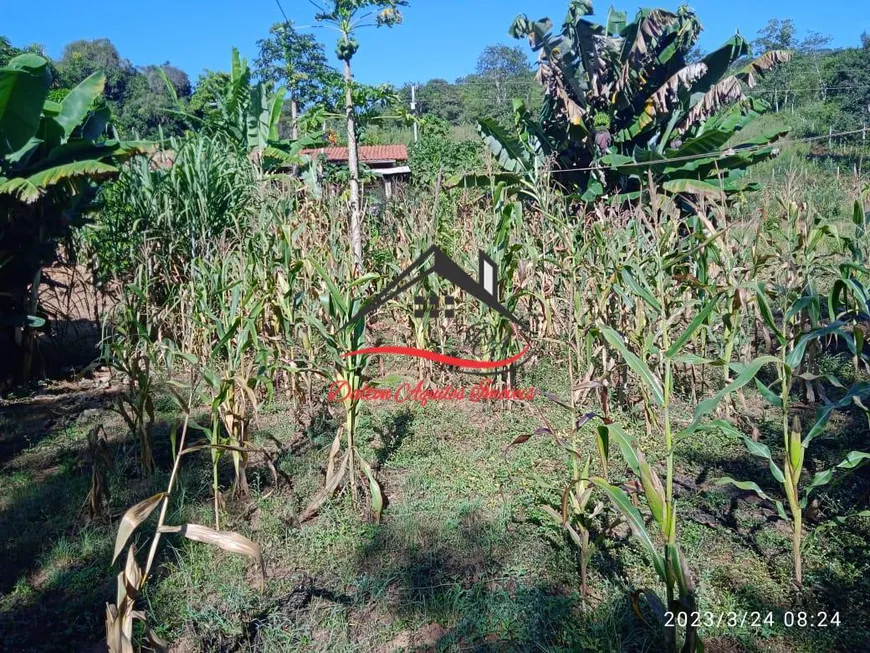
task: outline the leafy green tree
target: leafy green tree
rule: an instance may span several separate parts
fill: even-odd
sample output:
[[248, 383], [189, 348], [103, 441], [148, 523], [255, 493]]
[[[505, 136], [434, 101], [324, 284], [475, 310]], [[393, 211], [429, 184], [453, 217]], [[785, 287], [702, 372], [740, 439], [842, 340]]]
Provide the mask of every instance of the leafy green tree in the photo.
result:
[[14, 58], [23, 52], [12, 45], [11, 41], [6, 36], [0, 36], [0, 66], [5, 66]]
[[470, 173], [481, 165], [481, 147], [478, 141], [455, 142], [448, 138], [449, 124], [444, 120], [436, 116], [423, 116], [422, 138], [409, 146], [409, 161], [413, 174], [413, 182], [428, 187], [457, 175]]
[[459, 124], [463, 114], [462, 99], [458, 87], [443, 79], [432, 79], [417, 89], [417, 100], [421, 113], [435, 116], [454, 125]]
[[191, 94], [191, 82], [184, 72], [168, 64], [160, 66], [145, 66], [129, 82], [125, 99], [121, 106], [118, 126], [127, 134], [137, 134], [141, 137], [155, 138], [161, 133], [164, 137], [179, 136], [184, 130], [184, 120], [176, 112], [176, 102], [166, 85], [163, 76], [170, 82], [177, 98], [187, 102]]
[[[339, 38], [336, 48], [336, 55], [344, 64], [345, 100], [345, 112], [347, 131], [350, 180], [350, 197], [351, 211], [350, 240], [354, 255], [357, 272], [361, 272], [363, 264], [362, 249], [358, 148], [354, 106], [354, 92], [351, 62], [359, 47], [355, 35], [357, 30], [373, 25], [391, 27], [402, 22], [402, 15], [398, 7], [408, 5], [408, 0], [333, 0], [327, 5], [329, 9], [322, 7], [312, 0], [312, 3], [320, 10], [314, 17], [318, 22], [326, 24], [339, 33]], [[371, 22], [372, 9], [380, 8], [374, 23]]]
[[827, 58], [822, 64], [824, 84], [829, 87], [828, 98], [838, 108], [833, 127], [838, 130], [855, 130], [870, 122], [870, 48], [849, 48]]
[[479, 118], [494, 118], [505, 127], [512, 124], [512, 98], [522, 98], [529, 107], [540, 107], [541, 90], [530, 67], [528, 58], [521, 48], [501, 45], [494, 45], [486, 47], [478, 58], [475, 73], [457, 80], [463, 113], [461, 122], [474, 125]]
[[782, 20], [773, 18], [758, 32], [758, 37], [752, 44], [755, 52], [759, 54], [774, 50], [791, 50], [797, 47], [795, 22], [791, 19]]
[[219, 101], [224, 90], [232, 81], [229, 73], [218, 71], [207, 71], [198, 78], [189, 102], [189, 111], [195, 116], [201, 119], [216, 119], [219, 113]]
[[771, 71], [759, 86], [758, 93], [771, 99], [775, 112], [790, 105], [794, 107], [796, 102], [803, 103], [826, 97], [821, 63], [826, 49], [830, 45], [831, 37], [811, 30], [804, 39], [799, 39], [794, 22], [790, 19], [770, 19], [766, 25], [758, 32], [758, 36], [752, 44], [753, 52], [760, 56], [772, 51], [790, 50], [796, 54], [789, 62]]
[[297, 119], [299, 110], [316, 101], [319, 87], [323, 82], [327, 67], [327, 63], [323, 48], [313, 36], [299, 33], [294, 27], [292, 21], [272, 25], [269, 38], [258, 41], [259, 55], [255, 64], [256, 73], [261, 79], [287, 88], [291, 115], [291, 137], [295, 139], [298, 135]]
[[129, 61], [122, 59], [114, 45], [110, 40], [104, 38], [93, 40], [80, 40], [70, 43], [64, 47], [61, 58], [57, 64], [60, 77], [59, 82], [62, 87], [72, 88], [96, 72], [101, 72], [106, 76], [105, 98], [114, 103], [120, 103], [124, 100], [129, 83], [136, 74], [136, 70]]
[[478, 80], [487, 84], [497, 107], [510, 106], [510, 99], [515, 96], [522, 97], [521, 93], [515, 93], [508, 85], [512, 83], [532, 83], [533, 76], [526, 53], [519, 46], [492, 45], [486, 47], [478, 59], [476, 69]]

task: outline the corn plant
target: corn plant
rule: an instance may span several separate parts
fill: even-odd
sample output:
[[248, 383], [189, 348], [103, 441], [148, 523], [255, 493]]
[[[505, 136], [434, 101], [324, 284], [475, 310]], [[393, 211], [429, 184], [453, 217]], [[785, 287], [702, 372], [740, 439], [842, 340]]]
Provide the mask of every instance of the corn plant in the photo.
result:
[[[562, 489], [559, 510], [550, 505], [541, 505], [540, 509], [562, 528], [579, 552], [579, 569], [581, 584], [581, 596], [584, 600], [589, 596], [588, 575], [588, 565], [595, 551], [616, 523], [598, 524], [595, 519], [603, 512], [604, 504], [597, 500], [590, 506], [594, 489], [589, 475], [591, 456], [584, 456], [580, 450], [581, 428], [597, 415], [590, 412], [575, 418], [569, 431], [558, 429], [538, 410], [532, 405], [532, 410], [545, 426], [536, 430], [534, 434], [551, 435], [557, 446], [569, 454], [571, 460], [569, 481]], [[505, 458], [511, 447], [530, 441], [532, 434], [522, 434], [505, 447]], [[603, 446], [604, 440], [600, 436], [598, 440], [603, 472], [607, 477], [607, 463]], [[548, 394], [550, 399], [569, 411], [574, 416], [578, 415], [573, 407]], [[604, 421], [608, 422], [609, 418], [605, 416]]]
[[[305, 316], [324, 341], [327, 364], [316, 368], [317, 373], [332, 383], [342, 384], [344, 389], [341, 403], [345, 415], [344, 426], [337, 432], [329, 453], [325, 485], [300, 516], [300, 521], [306, 521], [315, 515], [326, 500], [335, 492], [346, 478], [354, 503], [358, 504], [357, 474], [361, 473], [368, 482], [372, 516], [378, 521], [384, 506], [384, 498], [379, 484], [370, 466], [357, 449], [356, 434], [359, 411], [359, 398], [355, 394], [367, 377], [368, 355], [348, 355], [361, 349], [364, 342], [365, 320], [352, 321], [363, 304], [357, 296], [377, 275], [367, 274], [355, 279], [347, 263], [336, 265], [341, 276], [345, 277], [342, 290], [332, 277], [316, 260], [308, 262], [326, 286], [326, 292], [319, 296], [322, 318], [313, 314]], [[342, 444], [345, 451], [341, 455]]]
[[[797, 379], [816, 379], [816, 375], [802, 370], [809, 346], [828, 336], [849, 337], [843, 331], [843, 322], [836, 321], [804, 332], [800, 313], [805, 310], [815, 313], [820, 310], [819, 299], [816, 295], [799, 296], [777, 319], [772, 311], [766, 287], [760, 284], [755, 295], [759, 310], [776, 339], [779, 348], [777, 357], [773, 357], [777, 378], [773, 385], [778, 387], [776, 391], [756, 379], [757, 388], [770, 404], [779, 411], [784, 455], [781, 469], [774, 461], [769, 447], [761, 442], [757, 442], [732, 428], [727, 430], [744, 441], [750, 453], [767, 460], [771, 474], [782, 487], [787, 501], [788, 514], [781, 500], [770, 498], [754, 481], [739, 481], [727, 476], [719, 480], [719, 484], [731, 484], [754, 493], [775, 505], [779, 517], [791, 523], [794, 579], [796, 585], [801, 588], [803, 581], [802, 549], [803, 529], [803, 516], [812, 491], [829, 483], [836, 470], [851, 470], [870, 458], [868, 453], [852, 451], [836, 466], [816, 473], [802, 491], [801, 478], [807, 451], [813, 439], [822, 433], [834, 410], [855, 404], [863, 408], [860, 399], [870, 394], [870, 383], [860, 382], [849, 388], [841, 399], [827, 404], [819, 410], [815, 421], [804, 436], [799, 418], [792, 414], [792, 390]], [[834, 384], [842, 386], [834, 377], [828, 377]]]
[[[521, 244], [514, 241], [514, 235], [523, 220], [523, 207], [520, 202], [508, 201], [503, 197], [504, 189], [500, 186], [496, 198], [496, 222], [491, 244], [483, 249], [495, 264], [499, 277], [498, 296], [502, 305], [514, 314], [522, 298], [531, 294], [517, 287], [515, 278], [520, 259]], [[478, 325], [483, 328], [488, 335], [489, 355], [493, 360], [503, 360], [515, 352], [516, 338], [511, 337], [519, 335], [511, 321], [494, 311], [484, 310]], [[510, 385], [514, 381], [515, 369], [510, 368], [501, 375], [501, 381]]]
[[[106, 605], [106, 640], [109, 653], [133, 653], [133, 619], [146, 620], [146, 613], [136, 607], [136, 602], [151, 572], [162, 534], [178, 533], [191, 540], [211, 544], [230, 552], [248, 556], [257, 562], [265, 582], [266, 570], [260, 546], [249, 539], [235, 532], [214, 530], [208, 527], [192, 523], [176, 526], [166, 524], [168, 506], [177, 483], [182, 459], [186, 454], [201, 450], [200, 446], [184, 447], [191, 423], [191, 413], [201, 377], [194, 363], [190, 368], [190, 377], [186, 384], [175, 381], [170, 386], [171, 392], [184, 416], [179, 436], [173, 428], [173, 465], [166, 489], [138, 503], [126, 511], [119, 524], [114, 547], [113, 563], [118, 559], [134, 532], [159, 506], [160, 510], [144, 569], [139, 567], [136, 557], [136, 545], [131, 543], [127, 549], [126, 563], [117, 578], [117, 591], [115, 603]], [[168, 646], [158, 638], [151, 629], [147, 627], [146, 636], [151, 646], [164, 651]], [[172, 361], [176, 354], [172, 343], [168, 342], [168, 350], [163, 358], [169, 369], [173, 369]]]
[[[631, 295], [636, 304], [646, 335], [635, 344], [639, 352], [632, 351], [620, 333], [608, 326], [601, 325], [598, 330], [602, 339], [624, 362], [639, 384], [647, 413], [657, 415], [657, 425], [662, 434], [666, 455], [664, 484], [635, 440], [616, 424], [604, 424], [599, 427], [599, 438], [606, 453], [612, 441], [618, 444], [625, 462], [640, 482], [649, 509], [664, 545], [662, 551], [656, 546], [642, 516], [623, 489], [600, 477], [591, 479], [609, 498], [625, 519], [651, 559], [656, 572], [667, 590], [666, 609], [675, 614], [692, 612], [697, 610], [694, 581], [678, 543], [677, 503], [674, 497], [674, 448], [684, 439], [697, 433], [728, 426], [723, 420], [707, 421], [724, 397], [748, 384], [765, 363], [774, 361], [772, 357], [760, 357], [743, 367], [735, 377], [714, 395], [703, 400], [695, 406], [691, 423], [683, 428], [676, 428], [671, 414], [671, 406], [674, 399], [674, 365], [698, 363], [697, 355], [684, 352], [686, 344], [703, 325], [720, 298], [716, 296], [707, 298], [693, 311], [694, 317], [687, 325], [680, 320], [684, 313], [682, 302], [692, 301], [686, 291], [683, 269], [694, 253], [694, 247], [679, 236], [680, 223], [664, 221], [648, 237], [655, 241], [642, 268], [623, 278], [626, 284], [625, 295]], [[688, 618], [683, 651], [695, 651], [700, 646], [696, 628]], [[675, 629], [668, 629], [666, 635], [669, 648], [676, 651], [677, 634]]]
[[870, 305], [870, 268], [870, 250], [867, 227], [870, 222], [870, 212], [865, 213], [862, 201], [856, 200], [853, 205], [852, 220], [855, 230], [853, 237], [843, 239], [845, 250], [850, 256], [849, 260], [839, 264], [840, 277], [834, 283], [828, 299], [828, 309], [830, 318], [848, 321], [851, 327], [850, 332], [853, 338], [847, 341], [852, 351], [854, 372], [858, 375], [862, 361], [866, 370], [868, 366], [863, 353], [865, 334], [859, 323], [859, 317]]
[[210, 406], [212, 419], [208, 434], [212, 459], [215, 524], [219, 530], [220, 492], [218, 481], [218, 464], [226, 451], [231, 454], [235, 473], [233, 492], [245, 497], [249, 496], [246, 469], [250, 447], [250, 425], [260, 403], [259, 392], [264, 387], [270, 394], [273, 388], [271, 377], [276, 363], [271, 350], [263, 341], [261, 320], [265, 303], [258, 284], [254, 283], [249, 273], [250, 264], [241, 252], [230, 250], [221, 259], [211, 262], [196, 258], [192, 263], [193, 274], [190, 292], [194, 293], [195, 327], [199, 333], [205, 403]]
[[142, 473], [149, 475], [154, 471], [152, 444], [152, 432], [155, 419], [153, 397], [155, 390], [155, 379], [151, 368], [152, 324], [150, 317], [152, 309], [147, 280], [142, 274], [143, 269], [139, 267], [138, 282], [127, 285], [115, 316], [111, 333], [103, 342], [103, 358], [113, 370], [121, 373], [125, 382], [123, 388], [115, 397], [114, 410], [122, 417], [130, 432], [138, 442]]

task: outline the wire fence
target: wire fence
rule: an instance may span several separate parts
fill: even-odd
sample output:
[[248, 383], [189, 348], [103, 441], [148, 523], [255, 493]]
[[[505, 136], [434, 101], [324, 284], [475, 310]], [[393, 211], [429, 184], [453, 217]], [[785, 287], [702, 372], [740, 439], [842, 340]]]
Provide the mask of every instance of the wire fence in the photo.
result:
[[[625, 169], [639, 170], [706, 159], [721, 160], [740, 154], [749, 154], [767, 149], [779, 149], [789, 146], [826, 140], [841, 139], [845, 137], [860, 135], [866, 136], [866, 127], [817, 136], [811, 136], [753, 145], [744, 147], [732, 147], [696, 154], [645, 161], [608, 165], [595, 165], [565, 168], [557, 168], [550, 171], [551, 174], [558, 174], [578, 172], [611, 171]], [[468, 174], [490, 175], [492, 171], [488, 170], [468, 171]]]

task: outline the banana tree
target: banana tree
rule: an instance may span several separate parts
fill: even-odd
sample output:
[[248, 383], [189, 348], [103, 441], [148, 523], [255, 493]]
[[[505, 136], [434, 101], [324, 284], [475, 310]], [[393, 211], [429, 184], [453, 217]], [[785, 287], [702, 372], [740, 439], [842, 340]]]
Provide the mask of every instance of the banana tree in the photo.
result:
[[301, 153], [304, 148], [317, 146], [320, 142], [320, 138], [309, 135], [293, 140], [281, 140], [278, 129], [285, 101], [286, 89], [282, 86], [273, 92], [271, 85], [262, 82], [252, 83], [252, 73], [246, 59], [241, 58], [238, 50], [233, 47], [230, 75], [224, 86], [215, 96], [215, 110], [203, 119], [183, 107], [179, 102], [172, 83], [164, 76], [167, 88], [179, 107], [175, 112], [199, 129], [211, 133], [220, 133], [226, 136], [242, 150], [254, 157], [260, 157], [264, 168], [268, 170], [284, 166], [296, 166], [306, 162]]
[[[517, 16], [509, 31], [516, 38], [527, 37], [533, 50], [539, 53], [538, 79], [546, 89], [540, 122], [532, 126], [540, 151], [551, 150], [556, 180], [590, 202], [598, 197], [637, 198], [650, 173], [655, 183], [672, 194], [727, 196], [755, 187], [744, 178], [747, 168], [777, 155], [772, 143], [788, 131], [776, 126], [753, 138], [741, 139], [735, 135], [767, 109], [765, 102], [745, 94], [768, 71], [791, 57], [788, 51], [772, 51], [732, 72], [731, 66], [751, 53], [749, 43], [738, 34], [696, 63], [687, 58], [702, 28], [696, 14], [685, 5], [674, 12], [658, 9], [641, 9], [630, 24], [625, 13], [611, 9], [603, 26], [583, 18], [593, 13], [591, 0], [572, 0], [561, 30], [555, 31], [548, 17], [533, 22], [524, 15]], [[498, 134], [487, 133], [485, 138], [503, 165], [505, 158]]]
[[54, 259], [57, 242], [69, 234], [70, 226], [86, 206], [95, 183], [117, 175], [119, 163], [130, 157], [148, 151], [149, 143], [123, 142], [105, 137], [111, 114], [102, 98], [106, 80], [104, 73], [96, 73], [84, 80], [59, 103], [48, 100], [51, 77], [48, 61], [34, 53], [18, 56], [0, 70], [0, 312], [5, 327], [11, 327], [22, 357], [19, 373], [25, 379], [30, 373], [33, 330], [45, 321], [35, 317], [42, 268]]

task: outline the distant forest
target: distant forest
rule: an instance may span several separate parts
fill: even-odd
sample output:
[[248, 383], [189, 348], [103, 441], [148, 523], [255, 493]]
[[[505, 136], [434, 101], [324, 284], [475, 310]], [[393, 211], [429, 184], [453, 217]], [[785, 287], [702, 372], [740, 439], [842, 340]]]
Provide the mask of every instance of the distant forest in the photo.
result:
[[[791, 123], [803, 134], [860, 129], [870, 120], [870, 35], [862, 34], [856, 47], [832, 49], [830, 37], [811, 31], [801, 38], [792, 20], [771, 19], [753, 42], [754, 57], [771, 50], [788, 49], [795, 52], [795, 58], [759, 83], [753, 93], [762, 94], [775, 110], [797, 116]], [[51, 61], [54, 83], [52, 99], [60, 100], [68, 90], [97, 70], [107, 73], [106, 100], [112, 109], [115, 128], [122, 137], [152, 139], [177, 135], [189, 126], [178, 111], [178, 102], [192, 114], [204, 116], [216, 102], [216, 92], [227, 72], [206, 71], [193, 83], [188, 74], [168, 62], [137, 67], [125, 59], [109, 39], [77, 40], [65, 46], [59, 59]], [[455, 138], [470, 137], [478, 119], [489, 116], [509, 126], [513, 117], [512, 100], [519, 97], [534, 111], [541, 103], [541, 89], [535, 79], [535, 71], [526, 46], [490, 45], [481, 52], [471, 74], [453, 81], [438, 78], [416, 83], [416, 115], [441, 126], [440, 134], [453, 133]], [[277, 24], [258, 43], [258, 55], [252, 66], [255, 76], [296, 90], [289, 96], [303, 116], [318, 107], [316, 114], [341, 140], [342, 82], [340, 74], [331, 67], [323, 46], [314, 37], [298, 32], [290, 25]], [[362, 142], [409, 141], [408, 117], [395, 116], [395, 105], [410, 111], [412, 82], [398, 88], [357, 85], [363, 100], [358, 110], [369, 118], [363, 125]], [[0, 35], [0, 67], [19, 53], [30, 51], [46, 56], [42, 44], [14, 44]], [[289, 133], [290, 105], [288, 101], [283, 131]], [[292, 43], [295, 51], [285, 48], [285, 43]], [[444, 124], [455, 128], [445, 133]]]

